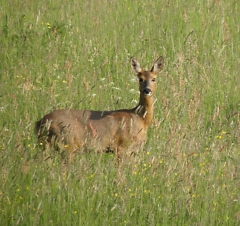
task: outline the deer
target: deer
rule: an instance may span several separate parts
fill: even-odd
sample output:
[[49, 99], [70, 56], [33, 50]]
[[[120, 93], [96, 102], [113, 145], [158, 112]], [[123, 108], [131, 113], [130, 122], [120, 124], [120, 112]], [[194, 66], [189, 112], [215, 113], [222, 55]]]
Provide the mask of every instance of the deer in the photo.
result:
[[124, 109], [109, 111], [77, 110], [71, 109], [62, 109], [54, 110], [35, 123], [35, 130], [39, 142], [43, 145], [50, 147], [67, 148], [72, 154], [79, 150], [83, 151], [92, 150], [99, 152], [114, 152], [119, 160], [124, 154], [129, 155], [134, 153], [138, 153], [146, 142], [148, 129], [153, 117], [154, 100], [153, 95], [156, 88], [156, 76], [162, 69], [164, 61], [163, 57], [159, 57], [155, 62], [149, 71], [142, 69], [138, 61], [132, 57], [130, 61], [132, 69], [137, 75], [139, 83], [139, 91], [140, 93], [139, 102], [136, 107], [129, 109]]

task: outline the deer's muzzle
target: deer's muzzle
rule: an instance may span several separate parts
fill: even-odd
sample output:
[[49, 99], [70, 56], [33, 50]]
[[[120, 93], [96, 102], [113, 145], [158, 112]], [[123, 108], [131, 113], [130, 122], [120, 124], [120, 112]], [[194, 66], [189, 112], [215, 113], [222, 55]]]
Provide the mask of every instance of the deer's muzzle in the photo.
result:
[[150, 88], [146, 88], [143, 90], [143, 94], [146, 95], [151, 95], [152, 91]]

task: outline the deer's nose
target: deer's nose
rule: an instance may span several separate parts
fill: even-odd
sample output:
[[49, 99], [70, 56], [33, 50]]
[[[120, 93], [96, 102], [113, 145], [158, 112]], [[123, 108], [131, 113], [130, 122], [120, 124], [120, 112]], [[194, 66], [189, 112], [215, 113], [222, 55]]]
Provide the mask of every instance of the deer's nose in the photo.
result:
[[143, 91], [143, 94], [146, 95], [150, 95], [152, 92], [153, 91], [149, 88], [145, 88]]

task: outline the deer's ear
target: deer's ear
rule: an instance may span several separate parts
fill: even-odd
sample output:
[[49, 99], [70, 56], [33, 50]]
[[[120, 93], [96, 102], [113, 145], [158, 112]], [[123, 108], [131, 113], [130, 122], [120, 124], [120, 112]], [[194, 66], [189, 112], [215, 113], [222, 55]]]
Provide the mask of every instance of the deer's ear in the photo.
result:
[[134, 72], [139, 73], [142, 71], [142, 70], [138, 61], [133, 58], [131, 58], [131, 66]]
[[162, 56], [158, 58], [154, 64], [151, 70], [152, 73], [156, 74], [160, 72], [162, 70], [164, 61], [163, 57]]

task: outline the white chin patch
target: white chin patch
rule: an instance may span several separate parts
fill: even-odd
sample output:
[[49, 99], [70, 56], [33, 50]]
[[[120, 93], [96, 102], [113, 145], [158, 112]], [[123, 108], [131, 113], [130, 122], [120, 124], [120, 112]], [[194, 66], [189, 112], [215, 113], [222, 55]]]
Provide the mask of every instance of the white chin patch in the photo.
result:
[[152, 92], [148, 93], [144, 93], [144, 96], [151, 96], [152, 94]]

